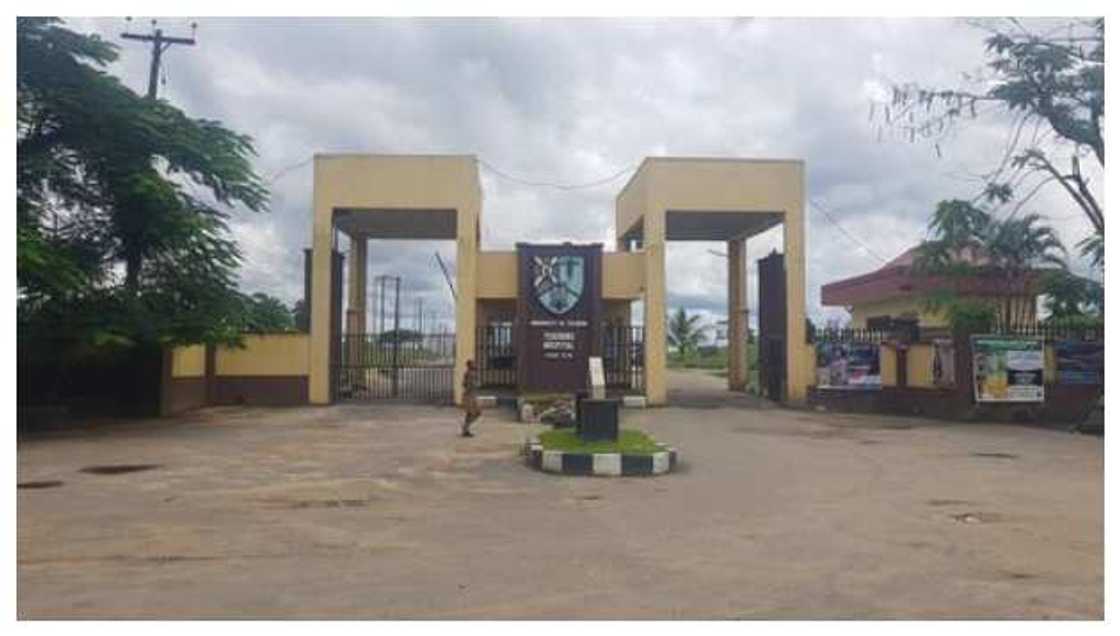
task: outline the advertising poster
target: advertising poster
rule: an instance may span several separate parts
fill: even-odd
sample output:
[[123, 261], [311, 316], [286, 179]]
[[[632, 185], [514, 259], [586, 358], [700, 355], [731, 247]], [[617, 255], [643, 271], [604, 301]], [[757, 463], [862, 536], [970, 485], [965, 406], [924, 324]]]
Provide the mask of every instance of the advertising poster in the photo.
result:
[[1043, 372], [1044, 366], [1043, 343], [1041, 339], [1007, 336], [972, 336], [972, 344], [975, 397], [977, 402], [1043, 402]]
[[879, 357], [879, 346], [875, 344], [822, 342], [817, 344], [817, 379], [819, 387], [840, 388], [879, 388], [881, 384]]
[[1057, 364], [1058, 384], [1103, 385], [1104, 363], [1104, 348], [1102, 342], [1056, 341], [1054, 347]]
[[848, 346], [847, 365], [847, 385], [878, 388], [881, 384], [881, 379], [879, 359], [879, 344], [859, 344], [853, 343]]

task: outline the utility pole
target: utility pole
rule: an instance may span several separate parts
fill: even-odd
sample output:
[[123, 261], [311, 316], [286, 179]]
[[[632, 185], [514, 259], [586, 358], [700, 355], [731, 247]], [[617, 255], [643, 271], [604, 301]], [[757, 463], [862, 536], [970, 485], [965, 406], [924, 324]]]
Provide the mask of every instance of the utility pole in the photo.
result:
[[374, 279], [378, 286], [378, 333], [382, 334], [385, 333], [385, 323], [387, 312], [386, 296], [385, 294], [386, 280], [394, 277], [386, 275], [379, 275]]
[[393, 328], [394, 332], [393, 339], [393, 368], [391, 393], [394, 398], [399, 396], [399, 353], [401, 336], [400, 331], [400, 285], [401, 279], [398, 275], [389, 278], [394, 281], [394, 289], [395, 296], [394, 305]]
[[[176, 44], [193, 46], [196, 42], [194, 36], [198, 23], [191, 22], [191, 28], [192, 34], [190, 38], [165, 36], [162, 29], [156, 28], [157, 20], [153, 19], [151, 23], [154, 32], [146, 35], [130, 33], [126, 25], [126, 31], [120, 36], [124, 39], [134, 40], [152, 43], [150, 70], [147, 97], [153, 100], [157, 98], [159, 73], [161, 66], [161, 58], [164, 51]], [[131, 16], [125, 20], [127, 25], [131, 25]]]

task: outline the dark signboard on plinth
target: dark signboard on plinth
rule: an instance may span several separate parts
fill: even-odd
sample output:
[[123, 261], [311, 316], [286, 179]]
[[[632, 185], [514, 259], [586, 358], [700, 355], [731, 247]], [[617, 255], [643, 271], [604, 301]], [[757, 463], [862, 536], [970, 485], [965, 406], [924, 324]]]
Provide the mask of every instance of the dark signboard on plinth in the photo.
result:
[[518, 338], [518, 385], [521, 392], [573, 392], [586, 390], [588, 383], [588, 357], [599, 354], [601, 322], [602, 244], [578, 245], [567, 244], [518, 244], [519, 289], [517, 314]]

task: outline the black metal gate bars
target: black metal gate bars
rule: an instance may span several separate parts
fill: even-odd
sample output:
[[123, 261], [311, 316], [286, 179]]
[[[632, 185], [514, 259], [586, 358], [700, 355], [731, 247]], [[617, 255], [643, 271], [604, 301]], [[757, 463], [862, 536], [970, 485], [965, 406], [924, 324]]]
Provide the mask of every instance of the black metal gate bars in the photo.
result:
[[[602, 326], [600, 349], [602, 357], [607, 388], [624, 393], [642, 393], [644, 389], [644, 329], [640, 326], [607, 323]], [[514, 389], [517, 385], [517, 366], [519, 362], [514, 324], [506, 322], [489, 324], [478, 329], [476, 343], [476, 363], [479, 373], [480, 387], [492, 389]]]
[[342, 336], [337, 369], [337, 398], [343, 400], [397, 399], [441, 403], [450, 403], [453, 399], [455, 347], [454, 333], [421, 334], [402, 330], [377, 334], [351, 334]]
[[[455, 349], [455, 335], [451, 333], [421, 334], [402, 329], [399, 336], [391, 331], [380, 334], [350, 334], [341, 336], [334, 371], [335, 398], [339, 400], [396, 399], [444, 404], [453, 400]], [[601, 352], [608, 389], [624, 393], [640, 393], [644, 391], [644, 329], [639, 326], [604, 324], [602, 331]], [[480, 387], [486, 389], [516, 389], [518, 358], [513, 324], [495, 323], [478, 328], [475, 360], [478, 371]]]

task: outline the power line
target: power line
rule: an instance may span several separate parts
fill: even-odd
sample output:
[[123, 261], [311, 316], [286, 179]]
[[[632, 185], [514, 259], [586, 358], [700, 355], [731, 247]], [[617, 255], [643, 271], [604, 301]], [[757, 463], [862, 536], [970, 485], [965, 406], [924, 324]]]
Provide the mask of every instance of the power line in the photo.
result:
[[313, 154], [312, 156], [305, 159], [299, 162], [280, 169], [276, 171], [266, 179], [270, 185], [274, 183], [282, 177], [312, 162], [314, 158]]
[[[566, 191], [589, 188], [607, 184], [636, 169], [638, 165], [630, 165], [604, 178], [589, 182], [576, 184], [566, 184], [544, 181], [531, 181], [514, 176], [494, 166], [485, 160], [479, 159], [479, 164], [492, 173], [507, 180], [523, 185], [533, 187], [550, 187]], [[274, 172], [265, 180], [270, 184], [274, 183], [281, 178], [313, 161], [314, 155], [297, 163], [289, 165]]]
[[618, 171], [607, 177], [589, 182], [577, 184], [563, 184], [545, 181], [532, 181], [513, 176], [497, 168], [484, 160], [479, 159], [479, 164], [490, 171], [494, 174], [507, 180], [531, 187], [550, 187], [561, 190], [574, 190], [595, 187], [609, 183], [629, 172], [636, 169], [637, 165], [630, 165]]
[[811, 205], [824, 215], [827, 220], [843, 234], [853, 242], [860, 246], [865, 251], [883, 263], [885, 264], [889, 261], [871, 249], [863, 242], [843, 228], [829, 212], [827, 209], [811, 197], [809, 199]]

